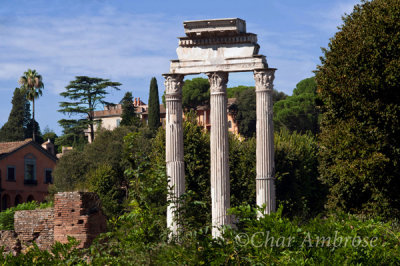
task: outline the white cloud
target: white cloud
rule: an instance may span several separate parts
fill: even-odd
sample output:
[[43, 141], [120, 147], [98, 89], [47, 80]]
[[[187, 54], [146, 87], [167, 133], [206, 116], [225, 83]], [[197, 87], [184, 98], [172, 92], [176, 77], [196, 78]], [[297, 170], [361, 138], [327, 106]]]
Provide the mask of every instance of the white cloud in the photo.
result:
[[14, 20], [5, 22], [0, 29], [0, 49], [8, 52], [0, 53], [0, 78], [4, 80], [16, 80], [28, 68], [34, 68], [44, 77], [45, 85], [54, 93], [59, 93], [75, 75], [89, 75], [103, 77], [112, 77], [117, 80], [124, 77], [143, 77], [160, 74], [169, 71], [169, 60], [176, 58], [175, 51], [177, 44], [176, 37], [179, 33], [179, 23], [161, 15], [141, 15], [121, 14], [115, 15], [113, 9], [104, 9], [100, 16], [65, 18], [60, 18], [45, 16], [20, 17]]

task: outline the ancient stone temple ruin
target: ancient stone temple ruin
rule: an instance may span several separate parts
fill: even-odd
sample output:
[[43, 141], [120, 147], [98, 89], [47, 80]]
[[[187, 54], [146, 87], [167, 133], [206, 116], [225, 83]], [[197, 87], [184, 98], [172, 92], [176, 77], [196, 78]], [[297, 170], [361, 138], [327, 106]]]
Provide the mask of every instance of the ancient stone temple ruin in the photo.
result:
[[[229, 72], [253, 72], [256, 86], [257, 122], [257, 166], [256, 189], [257, 205], [261, 206], [265, 204], [267, 214], [275, 210], [274, 159], [272, 107], [272, 94], [275, 69], [269, 68], [265, 56], [258, 54], [259, 50], [256, 34], [246, 32], [246, 21], [236, 18], [230, 19], [219, 19], [183, 22], [186, 36], [179, 38], [179, 45], [177, 49], [178, 60], [172, 60], [169, 73], [164, 75], [166, 91], [166, 156], [167, 174], [169, 178], [170, 194], [173, 199], [180, 197], [185, 191], [182, 117], [182, 90], [183, 80], [185, 75], [205, 73], [208, 77], [210, 82], [211, 132], [210, 148], [211, 152], [211, 184], [213, 237], [220, 237], [220, 227], [231, 223], [227, 210], [230, 206], [230, 187], [228, 158], [229, 150], [228, 144], [227, 103], [226, 90]], [[167, 223], [173, 234], [177, 234], [178, 226], [175, 219], [177, 203], [173, 203], [168, 206], [167, 217]]]

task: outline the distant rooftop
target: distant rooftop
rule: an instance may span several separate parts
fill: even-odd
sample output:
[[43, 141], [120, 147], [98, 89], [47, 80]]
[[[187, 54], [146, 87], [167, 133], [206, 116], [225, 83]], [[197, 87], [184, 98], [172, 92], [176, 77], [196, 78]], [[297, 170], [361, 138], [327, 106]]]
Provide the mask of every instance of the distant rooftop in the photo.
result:
[[32, 142], [32, 139], [25, 139], [24, 141], [6, 142], [0, 142], [0, 155], [5, 154], [12, 152], [30, 142]]

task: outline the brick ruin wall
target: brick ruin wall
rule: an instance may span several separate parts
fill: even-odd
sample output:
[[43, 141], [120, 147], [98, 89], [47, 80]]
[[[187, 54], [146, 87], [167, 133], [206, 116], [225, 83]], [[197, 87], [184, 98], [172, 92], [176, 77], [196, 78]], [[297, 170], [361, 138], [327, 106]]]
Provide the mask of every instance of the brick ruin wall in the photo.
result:
[[99, 197], [95, 193], [85, 192], [65, 192], [63, 193], [59, 193], [55, 195], [54, 204], [54, 240], [63, 243], [69, 242], [68, 241], [66, 236], [71, 236], [77, 239], [80, 243], [79, 247], [84, 248], [88, 247], [97, 235], [106, 231], [106, 220], [101, 211], [101, 205]]
[[25, 248], [35, 242], [40, 249], [49, 249], [55, 241], [67, 244], [69, 235], [80, 241], [79, 248], [85, 248], [89, 246], [97, 235], [106, 231], [106, 219], [101, 210], [101, 204], [99, 198], [95, 193], [87, 192], [64, 192], [55, 194], [54, 204], [54, 208], [32, 210], [20, 211], [16, 211], [14, 217], [14, 231], [0, 231], [0, 247], [4, 245], [4, 252], [9, 253], [18, 254]]

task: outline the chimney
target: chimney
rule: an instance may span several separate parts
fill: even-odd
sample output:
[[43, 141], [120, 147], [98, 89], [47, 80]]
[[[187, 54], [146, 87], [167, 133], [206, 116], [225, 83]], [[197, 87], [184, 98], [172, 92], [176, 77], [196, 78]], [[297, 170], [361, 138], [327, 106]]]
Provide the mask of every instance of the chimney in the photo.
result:
[[140, 96], [138, 99], [138, 105], [141, 105]]
[[137, 106], [137, 98], [135, 96], [134, 101], [134, 106]]
[[41, 146], [50, 153], [50, 154], [55, 155], [55, 148], [53, 142], [52, 144], [49, 138], [46, 143], [45, 141]]

